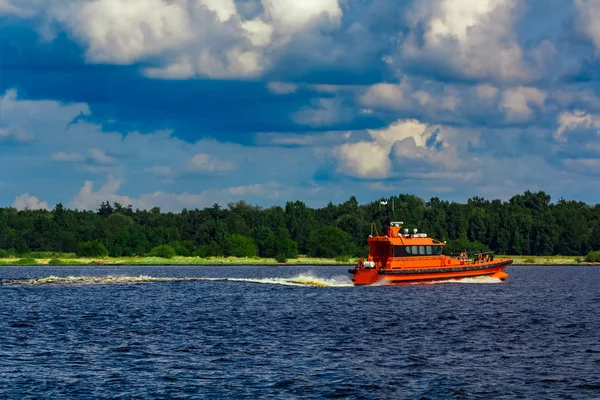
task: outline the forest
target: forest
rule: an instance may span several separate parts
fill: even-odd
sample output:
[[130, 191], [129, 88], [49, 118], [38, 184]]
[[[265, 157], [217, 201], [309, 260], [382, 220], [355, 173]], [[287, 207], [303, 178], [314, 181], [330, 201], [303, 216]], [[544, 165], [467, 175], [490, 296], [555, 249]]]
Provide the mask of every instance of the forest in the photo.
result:
[[[53, 210], [17, 210], [13, 208], [0, 208], [0, 257], [17, 256], [34, 252], [74, 253], [82, 257], [112, 257], [153, 255], [162, 257], [185, 256], [226, 256], [275, 258], [282, 261], [303, 254], [313, 257], [365, 257], [369, 251], [365, 240], [375, 227], [380, 233], [387, 218], [379, 200], [360, 205], [353, 196], [342, 204], [328, 204], [322, 208], [311, 208], [301, 201], [288, 201], [284, 207], [276, 206], [266, 208], [250, 205], [243, 201], [231, 203], [225, 208], [217, 204], [203, 209], [183, 210], [179, 213], [163, 212], [157, 207], [150, 210], [137, 210], [115, 203], [103, 202], [96, 211], [69, 210], [59, 203]], [[589, 205], [578, 201], [560, 199], [554, 203], [544, 191], [534, 192], [527, 191], [504, 201], [472, 197], [466, 204], [444, 201], [436, 197], [426, 201], [411, 194], [401, 194], [386, 200], [394, 204], [393, 221], [403, 221], [406, 228], [415, 229], [439, 240], [447, 240], [446, 253], [468, 250], [478, 251], [489, 250], [505, 255], [584, 255], [600, 249], [600, 205]]]

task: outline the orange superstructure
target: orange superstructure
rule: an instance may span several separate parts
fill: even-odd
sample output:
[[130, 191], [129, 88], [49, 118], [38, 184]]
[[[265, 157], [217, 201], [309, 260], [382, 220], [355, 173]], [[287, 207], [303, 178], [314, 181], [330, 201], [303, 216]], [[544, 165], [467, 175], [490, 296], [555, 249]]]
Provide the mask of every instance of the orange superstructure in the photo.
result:
[[465, 250], [453, 257], [443, 254], [445, 243], [428, 237], [422, 233], [403, 231], [401, 222], [390, 222], [385, 235], [370, 235], [368, 239], [369, 255], [366, 261], [359, 260], [358, 265], [349, 271], [352, 275], [352, 280], [355, 285], [388, 284], [400, 284], [404, 283], [454, 279], [479, 276], [489, 276], [504, 280], [509, 276], [502, 270], [512, 263], [512, 259], [494, 259], [494, 253], [469, 252]]

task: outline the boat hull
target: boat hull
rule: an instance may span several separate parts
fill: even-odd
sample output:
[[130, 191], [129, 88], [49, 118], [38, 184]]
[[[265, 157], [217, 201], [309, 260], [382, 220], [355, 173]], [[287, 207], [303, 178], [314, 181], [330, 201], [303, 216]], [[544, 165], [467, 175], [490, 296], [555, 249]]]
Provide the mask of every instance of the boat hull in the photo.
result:
[[511, 259], [485, 263], [466, 263], [459, 266], [455, 265], [451, 265], [442, 267], [422, 268], [390, 269], [383, 268], [377, 269], [359, 268], [355, 268], [349, 271], [353, 275], [352, 278], [354, 285], [371, 285], [375, 284], [392, 285], [419, 282], [428, 282], [442, 280], [460, 279], [469, 277], [488, 276], [504, 280], [509, 276], [502, 270], [512, 263]]

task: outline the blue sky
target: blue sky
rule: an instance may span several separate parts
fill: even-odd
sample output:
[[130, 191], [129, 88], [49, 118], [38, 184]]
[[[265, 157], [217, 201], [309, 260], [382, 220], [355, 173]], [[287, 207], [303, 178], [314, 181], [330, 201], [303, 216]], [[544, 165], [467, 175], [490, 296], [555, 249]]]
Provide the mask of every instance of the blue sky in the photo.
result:
[[263, 206], [281, 205], [290, 200], [301, 200], [314, 207], [345, 201], [354, 194], [361, 203], [402, 192], [463, 202], [473, 196], [507, 199], [526, 190], [543, 190], [554, 196], [597, 204], [600, 193], [600, 22], [600, 2], [587, 0], [175, 0], [0, 0], [1, 113], [0, 118], [0, 206], [52, 208], [59, 202], [71, 208], [96, 209], [101, 201], [114, 201], [139, 207], [178, 211], [243, 200]]

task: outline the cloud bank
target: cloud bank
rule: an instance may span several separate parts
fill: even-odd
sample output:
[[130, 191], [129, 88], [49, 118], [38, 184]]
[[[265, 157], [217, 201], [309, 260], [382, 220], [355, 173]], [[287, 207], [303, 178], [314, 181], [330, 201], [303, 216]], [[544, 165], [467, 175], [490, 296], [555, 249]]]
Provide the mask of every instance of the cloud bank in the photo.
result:
[[246, 199], [265, 206], [300, 199], [318, 206], [355, 195], [363, 201], [401, 192], [463, 201], [471, 195], [506, 198], [525, 190], [546, 190], [554, 196], [595, 202], [600, 149], [600, 75], [597, 67], [600, 54], [599, 5], [592, 0], [557, 0], [550, 8], [544, 1], [503, 0], [379, 1], [337, 0], [149, 0], [143, 3], [125, 0], [1, 0], [0, 13], [7, 22], [0, 29], [0, 46], [3, 54], [2, 115], [0, 122], [0, 167], [12, 173], [2, 178], [1, 200], [16, 207], [46, 208], [60, 202], [84, 209], [94, 208], [102, 201], [117, 201], [143, 208], [157, 206], [173, 210]]

